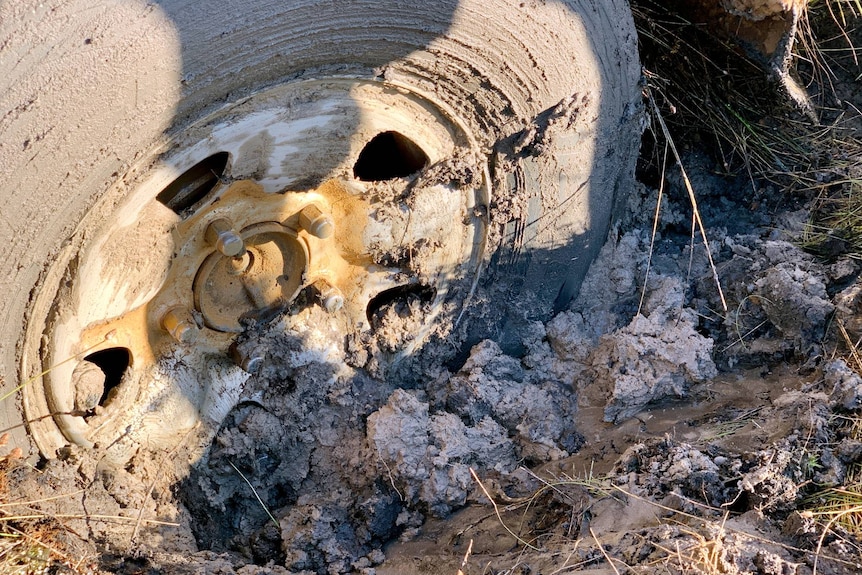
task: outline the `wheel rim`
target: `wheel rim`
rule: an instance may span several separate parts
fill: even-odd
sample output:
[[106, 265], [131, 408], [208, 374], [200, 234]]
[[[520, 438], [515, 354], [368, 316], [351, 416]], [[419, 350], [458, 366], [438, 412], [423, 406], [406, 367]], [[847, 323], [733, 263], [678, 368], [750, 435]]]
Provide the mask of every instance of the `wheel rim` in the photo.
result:
[[52, 301], [53, 310], [40, 354], [46, 375], [24, 389], [24, 405], [35, 442], [47, 454], [70, 442], [86, 447], [115, 445], [120, 458], [142, 445], [159, 449], [173, 444], [201, 421], [217, 425], [238, 398], [244, 382], [263, 359], [232, 345], [246, 326], [299, 305], [321, 305], [345, 335], [373, 332], [374, 311], [388, 301], [409, 295], [424, 300], [422, 327], [391, 349], [393, 362], [417, 349], [444, 312], [453, 287], [475, 271], [485, 249], [488, 171], [470, 134], [452, 113], [432, 97], [392, 83], [348, 78], [298, 81], [261, 92], [200, 121], [174, 138], [173, 146], [153, 163], [124, 203], [74, 260], [58, 261], [61, 289], [43, 289], [38, 298]]

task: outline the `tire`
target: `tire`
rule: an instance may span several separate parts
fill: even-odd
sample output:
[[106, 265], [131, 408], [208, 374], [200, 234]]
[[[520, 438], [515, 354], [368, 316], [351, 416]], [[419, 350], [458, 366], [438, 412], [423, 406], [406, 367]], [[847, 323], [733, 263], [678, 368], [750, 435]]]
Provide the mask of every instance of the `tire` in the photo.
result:
[[[231, 2], [186, 0], [155, 2], [82, 1], [33, 3], [11, 0], [0, 7], [0, 44], [5, 54], [0, 82], [0, 169], [2, 173], [0, 236], [8, 249], [0, 276], [0, 366], [4, 395], [0, 425], [11, 433], [10, 446], [51, 457], [65, 441], [93, 445], [90, 439], [57, 429], [70, 415], [57, 415], [56, 399], [40, 374], [47, 369], [60, 387], [87, 351], [64, 317], [78, 312], [78, 324], [104, 322], [153, 296], [154, 286], [119, 296], [105, 277], [86, 276], [94, 256], [111, 263], [114, 276], [165, 278], [178, 246], [160, 243], [148, 227], [135, 224], [122, 243], [111, 243], [110, 227], [142, 220], [138, 208], [177, 184], [172, 178], [216, 174], [229, 180], [255, 179], [270, 193], [280, 186], [306, 190], [345, 170], [345, 157], [356, 167], [356, 150], [328, 135], [323, 158], [308, 159], [308, 148], [283, 166], [264, 165], [260, 151], [236, 150], [220, 156], [211, 146], [221, 125], [260, 105], [261, 94], [288, 107], [292, 92], [278, 90], [304, 82], [303, 99], [323, 85], [371, 86], [372, 94], [404, 95], [445, 123], [453, 143], [447, 150], [465, 157], [447, 159], [453, 182], [477, 190], [468, 204], [472, 249], [450, 286], [435, 292], [467, 342], [491, 336], [517, 347], [518, 326], [565, 308], [576, 293], [632, 181], [641, 128], [639, 78], [635, 31], [627, 3], [622, 0], [527, 3], [504, 0], [425, 1], [313, 0]], [[189, 201], [174, 212], [196, 209]], [[349, 119], [338, 128], [349, 134]]]

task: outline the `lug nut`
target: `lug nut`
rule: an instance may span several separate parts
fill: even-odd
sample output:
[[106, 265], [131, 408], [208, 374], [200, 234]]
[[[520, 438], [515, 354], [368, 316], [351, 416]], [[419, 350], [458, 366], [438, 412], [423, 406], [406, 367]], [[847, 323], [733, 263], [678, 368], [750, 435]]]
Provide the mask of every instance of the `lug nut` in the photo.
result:
[[310, 234], [321, 239], [326, 239], [333, 235], [334, 229], [334, 224], [331, 217], [327, 214], [323, 213], [318, 206], [311, 204], [303, 208], [299, 214], [299, 225]]
[[231, 357], [235, 364], [248, 373], [253, 374], [258, 372], [262, 366], [265, 358], [264, 354], [259, 348], [255, 347], [249, 349], [245, 346], [239, 346], [236, 342], [230, 346], [229, 351]]
[[225, 218], [219, 218], [210, 223], [205, 234], [206, 239], [210, 244], [214, 245], [219, 252], [228, 257], [236, 257], [241, 255], [245, 250], [244, 242], [241, 237], [235, 230], [231, 221]]
[[327, 312], [332, 313], [340, 310], [344, 304], [344, 298], [340, 290], [324, 279], [318, 279], [311, 285], [316, 291], [321, 305]]
[[177, 306], [167, 311], [162, 318], [161, 323], [162, 327], [179, 343], [190, 343], [197, 337], [198, 328], [191, 315], [187, 309], [181, 306]]

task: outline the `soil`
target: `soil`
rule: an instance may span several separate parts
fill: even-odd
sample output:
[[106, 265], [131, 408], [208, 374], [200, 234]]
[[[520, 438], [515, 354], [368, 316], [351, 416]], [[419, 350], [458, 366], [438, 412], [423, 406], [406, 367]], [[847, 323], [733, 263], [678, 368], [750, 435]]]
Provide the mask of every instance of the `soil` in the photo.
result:
[[[709, 156], [690, 150], [683, 159], [697, 193], [716, 273], [692, 227], [692, 211], [682, 179], [672, 175], [661, 198], [655, 186], [641, 185], [591, 268], [575, 302], [550, 320], [522, 325], [520, 355], [507, 354], [494, 341], [477, 342], [461, 365], [439, 365], [431, 352], [402, 369], [373, 369], [375, 360], [339, 339], [330, 316], [317, 306], [289, 313], [244, 336], [240, 345], [264, 350], [265, 366], [247, 380], [236, 406], [212, 432], [194, 430], [176, 449], [137, 453], [121, 465], [95, 451], [70, 448], [34, 468], [22, 462], [7, 471], [12, 500], [26, 495], [28, 509], [55, 517], [77, 558], [65, 563], [96, 572], [261, 574], [560, 573], [587, 569], [596, 573], [797, 573], [858, 573], [862, 567], [862, 537], [836, 522], [827, 531], [809, 502], [822, 488], [842, 485], [862, 460], [862, 437], [846, 424], [862, 410], [862, 379], [839, 353], [835, 325], [842, 321], [855, 341], [862, 266], [847, 256], [824, 263], [796, 246], [811, 208], [770, 185], [755, 187], [747, 177], [720, 176]], [[423, 307], [417, 300], [405, 310], [385, 309], [378, 321], [400, 342]], [[486, 286], [478, 286], [474, 305], [488, 305]], [[661, 202], [655, 237], [652, 217]]]

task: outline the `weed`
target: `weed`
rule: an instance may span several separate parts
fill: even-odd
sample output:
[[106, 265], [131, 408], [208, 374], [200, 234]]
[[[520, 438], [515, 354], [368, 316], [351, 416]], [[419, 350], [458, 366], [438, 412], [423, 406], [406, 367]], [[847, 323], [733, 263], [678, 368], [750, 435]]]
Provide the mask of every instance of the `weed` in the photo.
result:
[[808, 478], [813, 477], [816, 472], [823, 467], [820, 463], [818, 454], [807, 450], [808, 449], [803, 449], [801, 462], [800, 466], [804, 477]]

